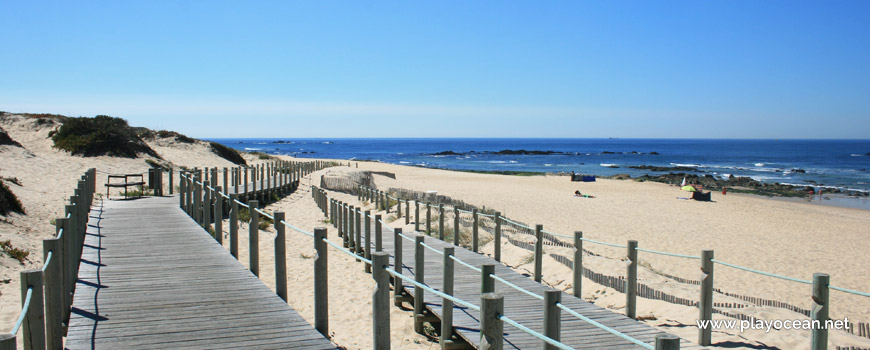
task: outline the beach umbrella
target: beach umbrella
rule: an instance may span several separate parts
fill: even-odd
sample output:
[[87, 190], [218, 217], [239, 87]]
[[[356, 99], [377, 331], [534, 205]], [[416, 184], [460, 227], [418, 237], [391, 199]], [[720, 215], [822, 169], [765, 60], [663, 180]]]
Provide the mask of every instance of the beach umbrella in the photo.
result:
[[680, 186], [686, 186], [686, 177], [684, 177], [682, 181]]
[[682, 190], [690, 192], [694, 192], [697, 190], [693, 187], [691, 186], [684, 186], [680, 189]]

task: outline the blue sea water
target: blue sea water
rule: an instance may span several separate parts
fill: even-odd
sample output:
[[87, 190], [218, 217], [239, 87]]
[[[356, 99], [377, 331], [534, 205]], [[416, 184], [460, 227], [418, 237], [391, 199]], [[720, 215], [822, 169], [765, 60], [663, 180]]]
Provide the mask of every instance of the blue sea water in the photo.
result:
[[[646, 165], [667, 167], [680, 166], [696, 167], [701, 175], [707, 174], [719, 177], [736, 176], [747, 176], [760, 181], [800, 185], [836, 187], [848, 191], [870, 191], [870, 140], [762, 140], [676, 139], [445, 139], [210, 139], [236, 149], [300, 157], [369, 160], [397, 164], [460, 170], [559, 172], [572, 172], [604, 176], [625, 173], [634, 176], [663, 173], [627, 168], [631, 166]], [[484, 153], [519, 149], [531, 151], [553, 151], [563, 153], [555, 155], [509, 155]], [[444, 151], [453, 151], [464, 155], [432, 155]], [[792, 171], [801, 168], [805, 173]]]

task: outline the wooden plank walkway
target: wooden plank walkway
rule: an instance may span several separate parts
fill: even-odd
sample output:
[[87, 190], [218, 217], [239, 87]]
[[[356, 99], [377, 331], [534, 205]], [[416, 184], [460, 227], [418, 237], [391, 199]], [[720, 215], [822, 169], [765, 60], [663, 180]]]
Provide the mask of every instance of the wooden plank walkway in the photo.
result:
[[[638, 345], [605, 331], [562, 311], [561, 316], [561, 342], [576, 349], [644, 349]], [[560, 303], [587, 317], [627, 335], [652, 345], [656, 336], [665, 333], [645, 324], [575, 297], [567, 293], [562, 293]], [[494, 281], [496, 292], [504, 295], [504, 315], [533, 330], [543, 333], [543, 301], [531, 297], [499, 281]], [[495, 275], [536, 294], [543, 295], [545, 290], [553, 290], [536, 282], [528, 276], [518, 273], [487, 256], [456, 246], [455, 257], [476, 267], [486, 264], [495, 264]], [[454, 296], [480, 306], [481, 274], [455, 262]], [[480, 346], [479, 312], [455, 305], [453, 318], [454, 326], [460, 336], [475, 347]], [[543, 347], [542, 341], [512, 326], [504, 324], [505, 349], [538, 349]], [[443, 286], [443, 255], [424, 248], [426, 284], [440, 290]], [[414, 277], [414, 242], [401, 238], [403, 253], [403, 274]], [[428, 309], [440, 318], [442, 314], [442, 299], [431, 293], [425, 293], [425, 303]], [[393, 228], [383, 225], [383, 249], [392, 254], [394, 250]], [[450, 244], [433, 237], [425, 237], [426, 244], [441, 251]], [[681, 349], [702, 349], [699, 346], [683, 339], [681, 343]], [[414, 287], [405, 282], [404, 289], [412, 296]], [[409, 237], [414, 238], [415, 233], [405, 233]]]
[[71, 349], [183, 348], [188, 349], [254, 348], [261, 349], [336, 349], [335, 345], [326, 339], [247, 269], [239, 263], [178, 207], [178, 199], [174, 197], [154, 197], [125, 201], [105, 201], [91, 212], [74, 299], [66, 348]]

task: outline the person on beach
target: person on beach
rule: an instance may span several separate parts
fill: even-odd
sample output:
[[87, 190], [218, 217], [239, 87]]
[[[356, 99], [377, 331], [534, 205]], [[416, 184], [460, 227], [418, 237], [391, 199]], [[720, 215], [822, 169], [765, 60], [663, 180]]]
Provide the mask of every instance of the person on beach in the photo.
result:
[[590, 195], [586, 195], [582, 194], [578, 189], [576, 192], [575, 190], [575, 196], [578, 197], [591, 198], [595, 198], [595, 197]]

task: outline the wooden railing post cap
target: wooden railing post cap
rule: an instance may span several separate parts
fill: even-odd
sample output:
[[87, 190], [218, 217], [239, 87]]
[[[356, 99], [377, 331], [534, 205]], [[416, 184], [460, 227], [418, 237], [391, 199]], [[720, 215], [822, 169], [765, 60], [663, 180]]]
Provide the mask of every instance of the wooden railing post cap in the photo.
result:
[[669, 334], [658, 334], [655, 339], [655, 350], [678, 350], [680, 347], [680, 338], [677, 336]]

